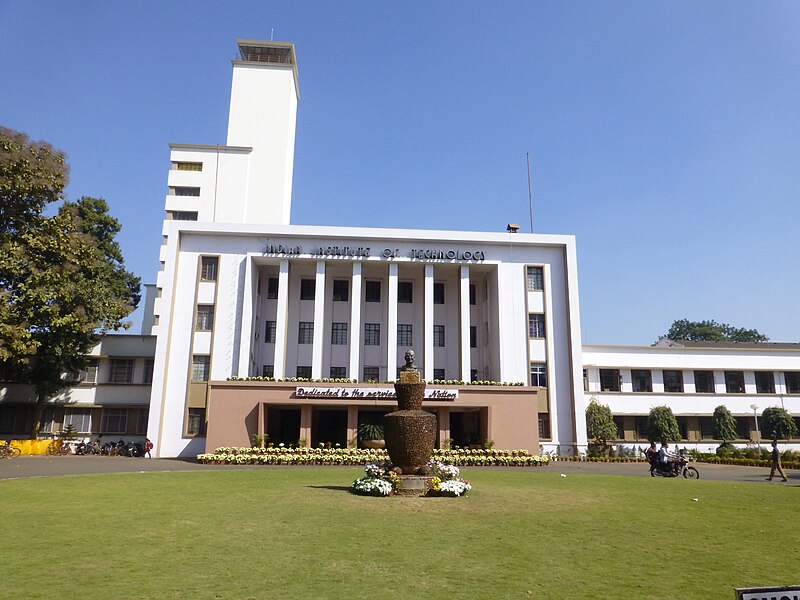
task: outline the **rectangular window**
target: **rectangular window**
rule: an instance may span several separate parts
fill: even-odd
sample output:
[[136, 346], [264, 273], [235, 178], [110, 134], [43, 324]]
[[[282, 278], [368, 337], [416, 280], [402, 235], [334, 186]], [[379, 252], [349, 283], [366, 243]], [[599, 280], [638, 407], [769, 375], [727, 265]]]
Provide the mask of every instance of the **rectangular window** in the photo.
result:
[[186, 432], [187, 436], [204, 436], [206, 428], [206, 418], [205, 420], [206, 410], [202, 408], [188, 408], [187, 428]]
[[713, 371], [695, 370], [694, 373], [695, 389], [696, 393], [714, 393], [715, 391], [714, 376]]
[[89, 358], [87, 362], [85, 369], [80, 372], [79, 377], [80, 381], [84, 383], [91, 384], [97, 383], [97, 379], [98, 367], [99, 362], [97, 358]]
[[793, 372], [784, 372], [784, 375], [786, 387], [786, 394], [800, 394], [800, 372], [795, 371]]
[[152, 384], [154, 368], [154, 359], [145, 359], [144, 369], [143, 384]]
[[534, 291], [543, 290], [543, 267], [537, 266], [529, 266], [527, 269], [527, 291]]
[[262, 368], [262, 377], [274, 377], [274, 365], [263, 365]]
[[413, 346], [412, 331], [412, 324], [398, 324], [397, 329], [397, 346]]
[[614, 416], [613, 419], [617, 430], [616, 435], [618, 440], [624, 440], [624, 422], [622, 417], [618, 416]]
[[724, 373], [726, 389], [726, 393], [744, 393], [744, 374], [740, 371], [725, 371]]
[[141, 435], [147, 435], [147, 430], [149, 418], [149, 409], [139, 409], [137, 417], [136, 434]]
[[477, 339], [477, 327], [475, 326], [470, 326], [470, 347], [473, 348], [477, 348], [478, 344]]
[[542, 314], [531, 313], [529, 316], [529, 338], [536, 338], [545, 339], [545, 328], [544, 315]]
[[267, 280], [267, 299], [277, 299], [278, 297], [279, 279], [276, 277], [269, 277]]
[[433, 325], [433, 343], [434, 347], [445, 347], [445, 325]]
[[476, 295], [477, 297], [476, 288], [476, 284], [469, 284], [469, 304], [472, 305], [476, 305]]
[[380, 345], [380, 323], [365, 323], [364, 344], [366, 346], [376, 346]]
[[265, 322], [265, 333], [264, 342], [270, 344], [274, 344], [276, 340], [276, 328], [277, 322], [275, 321], [269, 320]]
[[336, 323], [332, 323], [331, 342], [332, 345], [347, 345], [348, 323]]
[[550, 428], [550, 421], [549, 414], [545, 413], [538, 413], [538, 423], [539, 439], [551, 439]]
[[192, 371], [191, 380], [195, 382], [204, 382], [209, 380], [210, 364], [210, 355], [194, 355], [192, 359]]
[[640, 440], [647, 440], [648, 436], [647, 419], [649, 418], [646, 416], [635, 416], [634, 419], [634, 431], [635, 439]]
[[198, 221], [198, 211], [170, 211], [167, 213], [168, 219], [180, 221]]
[[[46, 407], [43, 412], [40, 427], [40, 431], [44, 433], [54, 433], [55, 411], [55, 407]], [[0, 432], [13, 433], [17, 433], [18, 431], [14, 429], [10, 430], [5, 429], [0, 425]], [[3, 422], [3, 409], [0, 407], [0, 424]], [[16, 407], [5, 407], [6, 410], [9, 409], [13, 412]]]
[[171, 195], [177, 196], [190, 197], [200, 197], [200, 187], [188, 186], [174, 186], [170, 188]]
[[313, 279], [301, 279], [300, 294], [300, 300], [315, 300], [315, 287], [316, 281]]
[[101, 427], [100, 432], [103, 434], [123, 434], [127, 432], [127, 427], [128, 413], [127, 409], [103, 408], [101, 418]]
[[201, 257], [201, 281], [217, 281], [218, 261], [218, 257]]
[[[9, 434], [18, 432], [17, 431], [18, 414], [24, 409], [14, 406], [0, 406], [0, 433]], [[47, 431], [44, 426], [44, 414], [41, 421], [40, 430], [43, 431]], [[52, 408], [46, 409], [52, 411]], [[52, 425], [49, 431], [52, 431]]]
[[347, 367], [338, 367], [330, 366], [330, 373], [329, 377], [333, 379], [342, 379], [347, 377]]
[[313, 344], [314, 326], [314, 322], [299, 322], [298, 337], [298, 344]]
[[530, 386], [547, 387], [547, 380], [546, 363], [534, 362], [530, 362]]
[[69, 424], [73, 425], [77, 433], [92, 433], [92, 409], [68, 409], [65, 410], [63, 426], [65, 429]]
[[632, 382], [633, 392], [652, 392], [652, 376], [650, 370], [631, 370]]
[[347, 302], [349, 299], [349, 282], [346, 280], [333, 280], [333, 301], [343, 302]]
[[748, 417], [741, 416], [736, 418], [736, 430], [737, 438], [746, 440], [751, 438], [751, 427], [753, 424], [753, 420]]
[[133, 383], [134, 363], [135, 363], [134, 359], [111, 359], [110, 362], [109, 383], [128, 384]]
[[363, 382], [379, 382], [379, 367], [369, 366], [365, 366], [363, 369]]
[[445, 379], [445, 369], [435, 368], [434, 371], [434, 380], [439, 381], [441, 381]]
[[381, 302], [381, 281], [365, 281], [365, 302]]
[[599, 369], [601, 391], [619, 392], [621, 388], [621, 382], [619, 369]]
[[701, 439], [706, 440], [713, 439], [713, 417], [704, 417], [700, 416], [698, 420], [699, 421], [700, 435]]
[[775, 394], [775, 380], [773, 372], [761, 371], [756, 371], [755, 374], [756, 392], [760, 394]]
[[172, 162], [173, 170], [184, 171], [202, 171], [202, 162]]
[[214, 305], [198, 305], [197, 307], [195, 331], [213, 331], [214, 313]]
[[312, 375], [312, 370], [311, 366], [296, 366], [296, 377], [301, 378], [307, 379], [311, 379]]
[[445, 284], [441, 282], [434, 282], [433, 291], [433, 304], [445, 304]]
[[664, 391], [670, 393], [681, 393], [684, 391], [683, 384], [683, 373], [679, 370], [664, 370], [662, 374], [663, 375]]
[[413, 303], [413, 283], [406, 281], [398, 282], [398, 303]]

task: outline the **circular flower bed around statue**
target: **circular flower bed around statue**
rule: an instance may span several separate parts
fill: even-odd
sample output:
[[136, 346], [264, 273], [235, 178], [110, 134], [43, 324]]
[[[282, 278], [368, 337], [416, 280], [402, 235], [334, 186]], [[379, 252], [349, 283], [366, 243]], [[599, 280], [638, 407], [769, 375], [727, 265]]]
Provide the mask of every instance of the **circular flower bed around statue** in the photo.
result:
[[[352, 485], [352, 491], [360, 495], [379, 496], [389, 496], [393, 494], [400, 480], [399, 474], [392, 470], [393, 466], [389, 461], [376, 461], [365, 466], [365, 476], [354, 481]], [[428, 493], [429, 496], [439, 496], [456, 497], [465, 495], [472, 487], [468, 481], [460, 478], [460, 469], [453, 465], [448, 465], [436, 460], [431, 460], [428, 464], [433, 476], [431, 489]]]
[[[288, 447], [278, 445], [264, 448], [226, 447], [217, 448], [215, 452], [196, 455], [198, 462], [206, 464], [249, 464], [272, 465], [329, 465], [358, 466], [377, 461], [388, 461], [388, 455], [385, 450], [326, 447], [322, 448]], [[548, 465], [549, 457], [531, 455], [525, 450], [465, 449], [442, 450], [436, 448], [433, 453], [434, 459], [445, 464], [459, 466], [498, 466], [531, 467]]]

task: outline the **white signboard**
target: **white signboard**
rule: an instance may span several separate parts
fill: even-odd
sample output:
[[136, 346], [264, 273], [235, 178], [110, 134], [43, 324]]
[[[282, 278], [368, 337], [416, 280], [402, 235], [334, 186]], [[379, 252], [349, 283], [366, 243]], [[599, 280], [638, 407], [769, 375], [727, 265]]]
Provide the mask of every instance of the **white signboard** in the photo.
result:
[[800, 600], [800, 586], [793, 585], [791, 586], [771, 587], [757, 588], [736, 588], [737, 600]]
[[[369, 388], [347, 387], [296, 387], [295, 396], [301, 398], [325, 398], [380, 399], [396, 399], [396, 394], [394, 388]], [[426, 388], [424, 395], [425, 400], [453, 401], [458, 397], [458, 389], [438, 389]]]

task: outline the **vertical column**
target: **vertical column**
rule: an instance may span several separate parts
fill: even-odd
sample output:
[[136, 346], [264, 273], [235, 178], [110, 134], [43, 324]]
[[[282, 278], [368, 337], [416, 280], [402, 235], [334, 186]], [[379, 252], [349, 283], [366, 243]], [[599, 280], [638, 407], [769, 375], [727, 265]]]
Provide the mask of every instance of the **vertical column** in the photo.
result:
[[[544, 291], [545, 332], [546, 342], [546, 363], [547, 391], [549, 406], [549, 412], [551, 439], [551, 444], [560, 444], [567, 441], [559, 429], [559, 414], [562, 407], [558, 407], [559, 393], [559, 383], [555, 367], [555, 340], [551, 275], [551, 265], [546, 263], [543, 267]], [[578, 420], [584, 417], [584, 412], [578, 415], [576, 410], [572, 418]], [[585, 422], [582, 428], [585, 432]], [[630, 380], [630, 370], [628, 376]]]
[[275, 353], [274, 360], [274, 378], [281, 379], [285, 377], [285, 372], [287, 341], [288, 313], [289, 277], [289, 259], [280, 260], [279, 269], [279, 282], [277, 304], [276, 327]]
[[353, 405], [347, 406], [347, 432], [346, 439], [348, 442], [355, 439], [357, 442], [358, 434], [358, 407]]
[[439, 436], [439, 448], [445, 448], [444, 441], [451, 437], [450, 432], [450, 411], [449, 407], [441, 407], [437, 409], [438, 414]]
[[251, 370], [251, 354], [253, 346], [252, 331], [253, 327], [254, 313], [253, 306], [254, 302], [255, 288], [253, 281], [254, 273], [252, 258], [249, 257], [245, 259], [245, 269], [243, 287], [243, 300], [241, 317], [240, 322], [240, 331], [238, 365], [238, 375], [243, 377], [252, 375]]
[[319, 379], [323, 377], [322, 372], [323, 344], [326, 325], [324, 317], [325, 297], [325, 261], [317, 261], [316, 266], [315, 295], [314, 310], [314, 324], [312, 354], [312, 379]]
[[312, 425], [313, 409], [312, 405], [305, 404], [301, 406], [300, 424], [299, 439], [305, 439], [308, 448], [312, 446]]
[[397, 374], [397, 323], [398, 319], [397, 315], [398, 277], [398, 267], [397, 263], [389, 263], [389, 285], [387, 303], [388, 314], [387, 321], [387, 381], [395, 381]]
[[360, 379], [361, 375], [360, 366], [360, 345], [362, 294], [361, 295], [362, 281], [362, 263], [357, 261], [353, 263], [353, 270], [351, 284], [351, 307], [350, 330], [349, 340], [350, 346], [350, 355], [349, 362], [348, 377], [352, 379]]
[[469, 267], [463, 264], [460, 268], [460, 292], [459, 297], [460, 319], [460, 335], [461, 371], [460, 378], [465, 381], [469, 381], [471, 377], [470, 373], [471, 367], [470, 323], [469, 282]]
[[425, 380], [430, 381], [434, 380], [434, 342], [433, 338], [434, 312], [433, 296], [434, 292], [434, 265], [425, 265], [424, 272], [424, 317], [423, 321], [424, 327], [424, 352], [423, 375]]

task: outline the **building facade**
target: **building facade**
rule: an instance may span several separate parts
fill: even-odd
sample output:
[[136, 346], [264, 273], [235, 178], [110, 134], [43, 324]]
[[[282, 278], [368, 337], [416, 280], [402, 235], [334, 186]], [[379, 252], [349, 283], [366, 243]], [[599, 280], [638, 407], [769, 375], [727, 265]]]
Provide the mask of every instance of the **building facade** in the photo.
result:
[[[154, 440], [157, 457], [191, 456], [223, 446], [248, 445], [253, 435], [268, 435], [272, 443], [357, 444], [358, 424], [379, 419], [394, 406], [392, 384], [408, 350], [413, 350], [422, 378], [429, 382], [425, 408], [438, 416], [438, 445], [470, 446], [492, 441], [499, 447], [577, 454], [586, 450], [585, 406], [593, 397], [610, 406], [617, 419], [621, 444], [643, 443], [643, 420], [652, 406], [667, 404], [677, 413], [687, 443], [710, 446], [708, 420], [716, 405], [725, 404], [741, 420], [741, 444], [758, 438], [752, 406], [781, 405], [800, 416], [800, 351], [796, 345], [632, 347], [581, 346], [576, 242], [572, 235], [517, 234], [514, 226], [497, 233], [291, 225], [291, 199], [296, 116], [299, 98], [298, 69], [293, 44], [240, 39], [238, 59], [234, 60], [226, 145], [171, 144], [159, 269], [155, 284], [147, 288], [142, 336], [107, 335], [93, 352], [83, 382], [50, 402], [44, 435], [54, 435], [69, 422], [83, 435], [108, 434]], [[8, 438], [25, 431], [32, 416], [31, 390], [10, 384], [0, 390], [0, 436]]]

